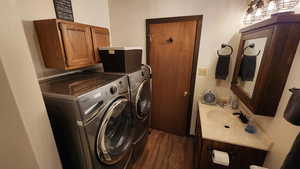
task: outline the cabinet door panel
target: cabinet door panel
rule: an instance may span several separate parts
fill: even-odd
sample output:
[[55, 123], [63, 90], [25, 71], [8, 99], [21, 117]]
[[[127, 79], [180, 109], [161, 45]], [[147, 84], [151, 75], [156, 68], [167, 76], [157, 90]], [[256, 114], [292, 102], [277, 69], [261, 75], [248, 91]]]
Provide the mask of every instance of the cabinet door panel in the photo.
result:
[[94, 53], [93, 50], [91, 34], [89, 26], [77, 24], [67, 23], [60, 23], [60, 27], [62, 32], [63, 41], [65, 49], [66, 55], [66, 62], [67, 66], [71, 69], [73, 68], [77, 68], [81, 67], [85, 65], [89, 65], [93, 64]]
[[108, 29], [104, 28], [96, 27], [92, 27], [91, 29], [92, 33], [93, 45], [94, 49], [95, 61], [97, 63], [101, 61], [101, 58], [99, 54], [98, 49], [102, 47], [106, 47], [110, 46], [109, 31]]

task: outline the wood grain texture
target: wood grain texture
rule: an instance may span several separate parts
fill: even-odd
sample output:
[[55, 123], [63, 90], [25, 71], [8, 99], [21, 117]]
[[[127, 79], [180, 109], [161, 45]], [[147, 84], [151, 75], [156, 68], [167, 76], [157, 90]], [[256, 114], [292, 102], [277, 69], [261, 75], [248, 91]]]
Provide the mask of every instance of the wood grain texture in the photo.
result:
[[188, 137], [184, 137], [178, 136], [161, 131], [153, 129], [150, 135], [144, 151], [142, 155], [138, 161], [134, 164], [133, 169], [193, 169], [193, 139]]
[[34, 21], [35, 28], [38, 36], [41, 51], [44, 62], [46, 67], [51, 68], [61, 69], [65, 69], [66, 65], [65, 64], [65, 54], [59, 28], [57, 24], [57, 20], [56, 19], [53, 19], [49, 20], [42, 20]]
[[[149, 34], [151, 38], [149, 49], [149, 62], [152, 68], [153, 81], [153, 96], [152, 101], [153, 105], [152, 110], [152, 127], [179, 135], [187, 135], [188, 117], [188, 111], [190, 98], [192, 73], [194, 51], [196, 39], [197, 27], [197, 23], [196, 19], [191, 21], [171, 22], [166, 23], [152, 24], [149, 25]], [[167, 40], [172, 39], [172, 42]]]
[[[252, 165], [262, 166], [264, 162], [267, 152], [260, 150], [230, 144], [209, 140], [203, 139], [202, 142], [202, 146], [201, 157], [200, 166], [194, 168], [197, 169], [249, 169], [249, 166]], [[226, 152], [229, 154], [230, 161], [230, 165], [227, 167], [213, 163], [212, 160], [212, 150], [216, 150]]]
[[[270, 116], [275, 116], [289, 73], [300, 39], [300, 15], [291, 14], [293, 15], [282, 14], [284, 15], [277, 15], [269, 19], [241, 30], [242, 35], [241, 37], [239, 49], [231, 88], [234, 93], [238, 96], [251, 111], [256, 114]], [[237, 86], [237, 81], [245, 40], [259, 38], [261, 37], [267, 37], [267, 40], [262, 60], [253, 93], [253, 97], [249, 98], [241, 88]]]
[[100, 57], [98, 49], [102, 47], [106, 47], [110, 46], [109, 30], [106, 28], [95, 27], [91, 27], [91, 29], [93, 44], [94, 54], [95, 58], [94, 58], [96, 63], [99, 63], [101, 61], [101, 57]]
[[61, 28], [64, 45], [66, 53], [66, 59], [68, 68], [69, 67], [75, 67], [87, 65], [90, 65], [94, 63], [94, 55], [92, 41], [91, 35], [91, 31], [89, 26], [81, 25], [73, 23], [60, 23], [60, 28]]
[[34, 21], [35, 26], [39, 40], [41, 50], [44, 61], [46, 67], [51, 68], [66, 70], [81, 68], [96, 64], [100, 62], [98, 51], [98, 47], [105, 47], [110, 45], [109, 36], [109, 30], [106, 28], [99, 27], [73, 22], [57, 19], [47, 19], [45, 20], [38, 20]]

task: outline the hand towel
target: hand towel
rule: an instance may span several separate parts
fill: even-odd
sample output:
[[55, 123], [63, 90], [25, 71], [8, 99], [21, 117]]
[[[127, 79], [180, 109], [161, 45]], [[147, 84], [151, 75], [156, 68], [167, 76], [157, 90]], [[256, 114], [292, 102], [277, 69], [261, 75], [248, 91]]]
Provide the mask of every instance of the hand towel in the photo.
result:
[[293, 145], [284, 162], [281, 168], [282, 169], [299, 169], [300, 167], [300, 132], [295, 140]]
[[226, 80], [227, 77], [229, 72], [230, 56], [231, 55], [219, 55], [219, 56], [216, 68], [215, 77], [217, 79]]
[[242, 61], [240, 67], [239, 77], [240, 77], [242, 81], [253, 81], [253, 80], [255, 76], [256, 68], [256, 64], [257, 56], [252, 56], [244, 55], [242, 59]]

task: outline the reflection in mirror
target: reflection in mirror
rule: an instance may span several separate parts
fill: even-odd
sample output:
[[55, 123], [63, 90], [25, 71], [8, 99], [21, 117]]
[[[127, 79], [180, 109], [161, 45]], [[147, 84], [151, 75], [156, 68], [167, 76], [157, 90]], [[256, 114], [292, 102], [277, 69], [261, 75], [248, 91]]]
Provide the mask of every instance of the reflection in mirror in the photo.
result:
[[252, 39], [248, 40], [245, 41], [244, 50], [240, 67], [239, 75], [238, 79], [238, 83], [237, 85], [247, 94], [249, 98], [252, 98], [254, 89], [262, 58], [262, 57], [264, 53], [264, 49], [267, 41], [267, 37], [263, 37], [265, 38]]

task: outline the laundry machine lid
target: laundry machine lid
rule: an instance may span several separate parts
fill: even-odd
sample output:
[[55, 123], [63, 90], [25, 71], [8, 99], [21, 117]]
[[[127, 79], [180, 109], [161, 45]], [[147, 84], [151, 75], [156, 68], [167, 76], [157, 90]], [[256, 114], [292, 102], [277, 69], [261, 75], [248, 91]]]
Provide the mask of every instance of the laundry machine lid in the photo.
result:
[[76, 73], [64, 76], [48, 79], [40, 82], [40, 85], [43, 95], [48, 96], [48, 95], [55, 96], [78, 97], [91, 92], [106, 85], [115, 81], [123, 77], [124, 75], [111, 74], [107, 74], [100, 72], [79, 72], [77, 73]]
[[112, 103], [108, 110], [103, 118], [97, 137], [96, 143], [97, 155], [99, 160], [103, 163], [109, 165], [115, 164], [122, 160], [128, 153], [131, 149], [133, 138], [133, 129], [132, 125], [133, 121], [129, 106], [129, 100], [125, 98], [120, 98]]
[[148, 80], [144, 80], [139, 87], [136, 96], [135, 105], [136, 113], [136, 117], [140, 120], [145, 120], [149, 116], [151, 109], [151, 96], [150, 85], [150, 81]]

